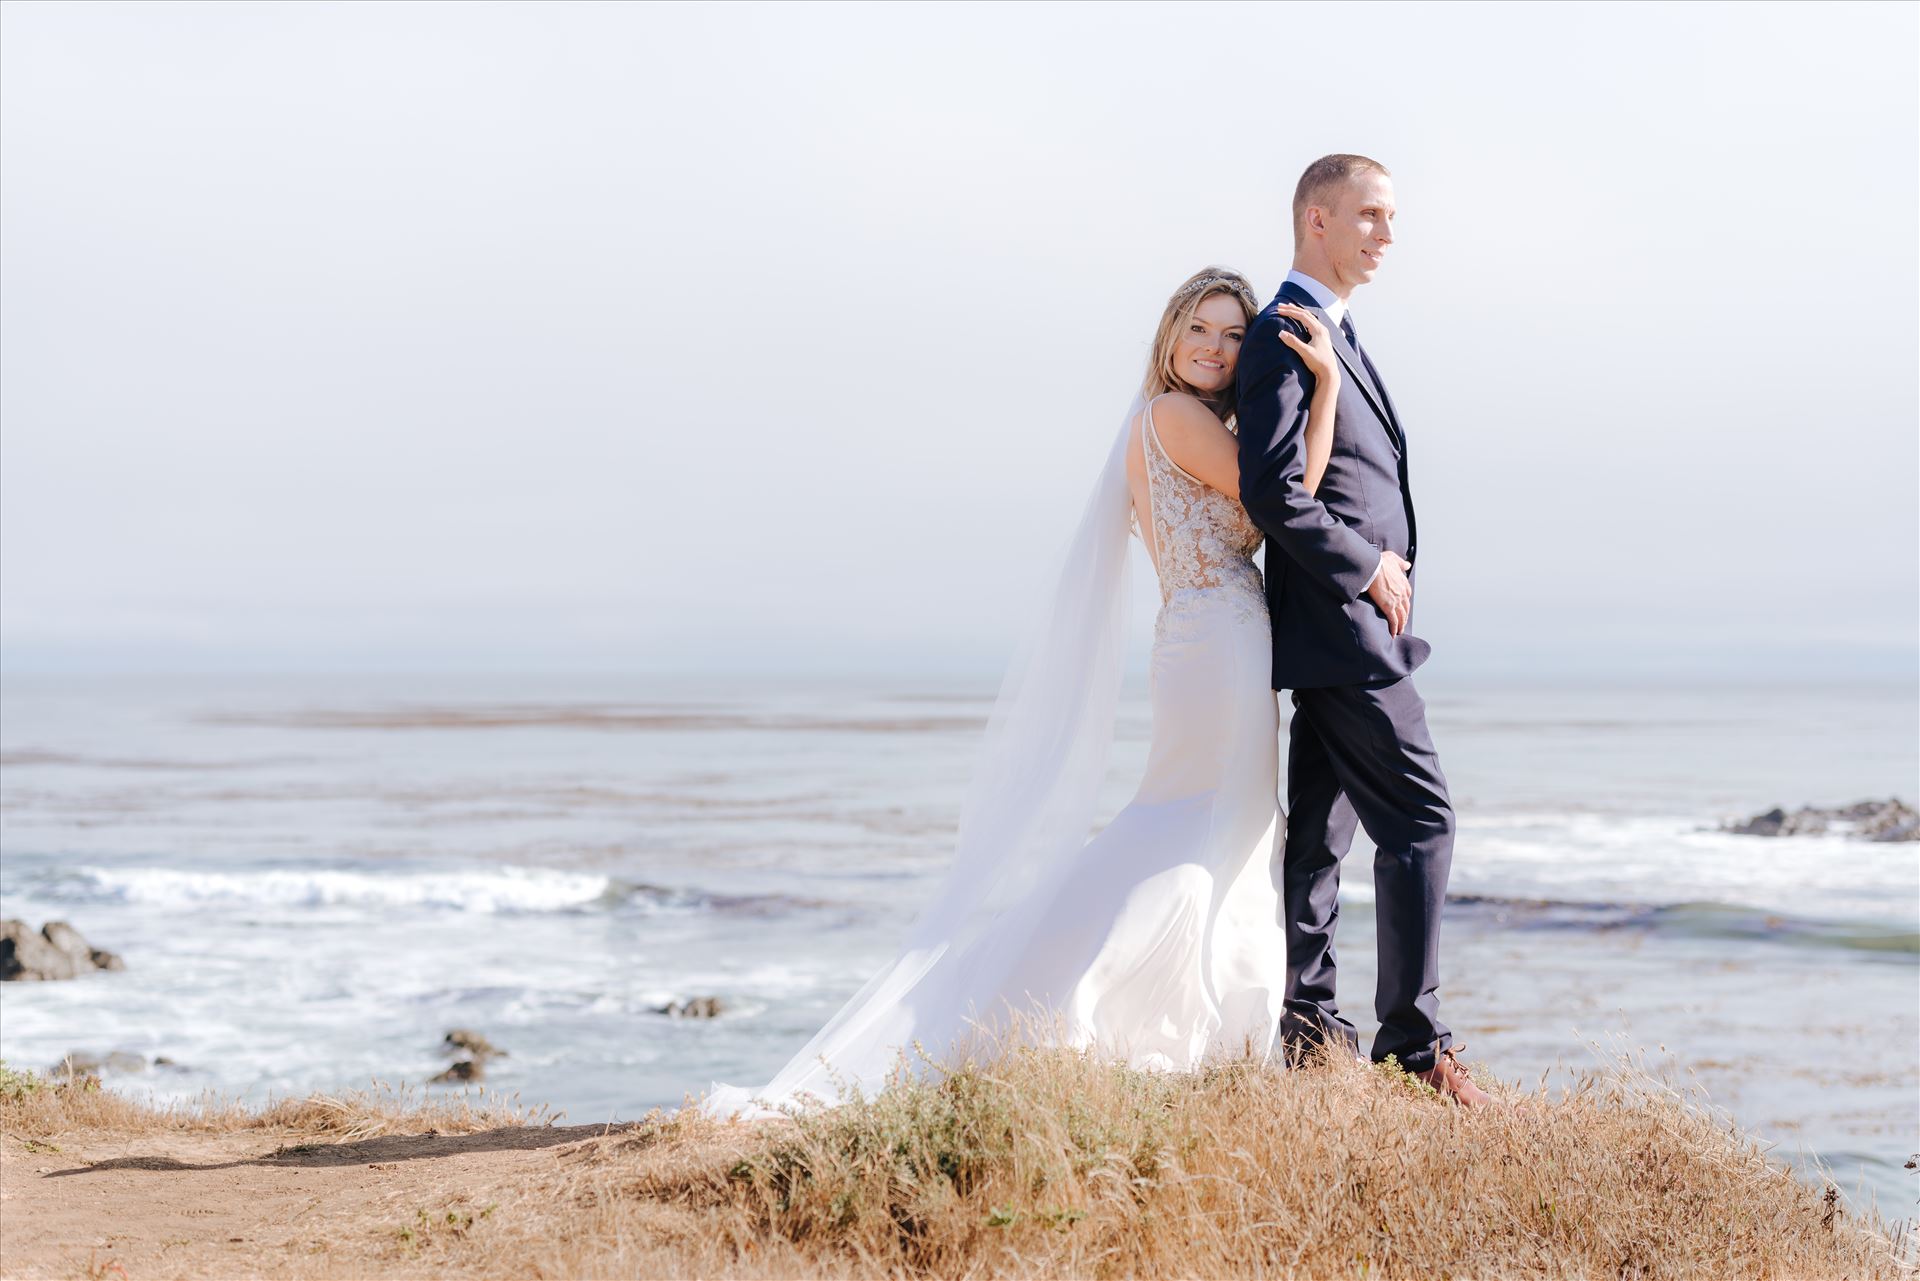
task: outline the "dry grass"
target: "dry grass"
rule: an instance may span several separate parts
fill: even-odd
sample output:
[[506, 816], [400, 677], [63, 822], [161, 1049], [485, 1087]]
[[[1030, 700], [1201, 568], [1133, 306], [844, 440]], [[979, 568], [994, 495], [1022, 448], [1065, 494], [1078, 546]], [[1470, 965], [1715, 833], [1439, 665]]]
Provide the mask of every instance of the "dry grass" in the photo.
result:
[[258, 1110], [232, 1098], [210, 1092], [193, 1102], [156, 1106], [107, 1091], [92, 1073], [65, 1073], [45, 1077], [13, 1070], [0, 1063], [0, 1130], [17, 1137], [40, 1138], [73, 1131], [109, 1131], [129, 1138], [164, 1133], [226, 1133], [248, 1130], [284, 1130], [310, 1136], [352, 1140], [406, 1133], [470, 1134], [510, 1126], [549, 1124], [547, 1105], [520, 1105], [517, 1095], [418, 1096], [412, 1088], [377, 1081], [367, 1090], [273, 1101]]
[[[1525, 1110], [1465, 1113], [1400, 1071], [1326, 1059], [1301, 1072], [1243, 1062], [1187, 1077], [1129, 1071], [1075, 1053], [1011, 1048], [918, 1084], [903, 1079], [873, 1100], [801, 1115], [756, 1139], [682, 1113], [608, 1141], [600, 1165], [574, 1188], [586, 1232], [610, 1240], [652, 1206], [698, 1209], [705, 1237], [677, 1274], [694, 1275], [1588, 1277], [1913, 1277], [1907, 1245], [1878, 1220], [1847, 1215], [1836, 1196], [1801, 1184], [1720, 1114], [1632, 1067], [1590, 1075], [1555, 1099], [1536, 1093]], [[584, 1272], [605, 1273], [608, 1259], [580, 1257]]]
[[[515, 1183], [433, 1200], [403, 1238], [355, 1256], [354, 1274], [497, 1277], [1238, 1277], [1910, 1279], [1917, 1276], [1909, 1230], [1849, 1212], [1831, 1191], [1802, 1184], [1703, 1100], [1667, 1086], [1629, 1061], [1554, 1095], [1491, 1082], [1495, 1095], [1528, 1102], [1525, 1111], [1463, 1112], [1396, 1070], [1328, 1060], [1295, 1072], [1244, 1061], [1188, 1076], [1136, 1072], [1072, 1052], [1013, 1047], [899, 1078], [880, 1095], [761, 1124], [715, 1122], [690, 1111], [662, 1113], [563, 1148]], [[278, 1104], [279, 1114], [333, 1135], [421, 1129], [426, 1112], [396, 1113], [362, 1100]], [[57, 1107], [110, 1107], [81, 1097], [70, 1103], [0, 1099], [6, 1130], [58, 1121]], [[285, 1276], [329, 1276], [326, 1259], [302, 1258], [271, 1269]]]

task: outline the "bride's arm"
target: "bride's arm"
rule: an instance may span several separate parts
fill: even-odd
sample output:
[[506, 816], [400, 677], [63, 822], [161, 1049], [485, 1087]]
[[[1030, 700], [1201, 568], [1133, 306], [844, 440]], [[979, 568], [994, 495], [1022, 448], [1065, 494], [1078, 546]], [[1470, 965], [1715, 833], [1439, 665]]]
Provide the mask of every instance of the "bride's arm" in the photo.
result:
[[1315, 493], [1327, 467], [1331, 452], [1336, 406], [1342, 374], [1326, 328], [1312, 313], [1290, 304], [1279, 304], [1275, 311], [1301, 322], [1308, 330], [1310, 341], [1304, 342], [1287, 330], [1281, 329], [1280, 338], [1297, 353], [1315, 377], [1315, 387], [1310, 401], [1308, 421], [1305, 430], [1304, 486], [1308, 493]]
[[1187, 475], [1237, 500], [1239, 493], [1238, 445], [1236, 439], [1204, 401], [1181, 391], [1160, 396], [1152, 405], [1152, 416], [1157, 438], [1168, 457]]

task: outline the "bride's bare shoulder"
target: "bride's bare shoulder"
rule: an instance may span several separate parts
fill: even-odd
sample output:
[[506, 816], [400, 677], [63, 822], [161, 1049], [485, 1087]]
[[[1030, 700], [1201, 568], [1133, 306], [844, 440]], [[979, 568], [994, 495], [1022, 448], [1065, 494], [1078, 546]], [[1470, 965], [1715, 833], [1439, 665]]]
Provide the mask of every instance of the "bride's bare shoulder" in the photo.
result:
[[1181, 437], [1205, 436], [1215, 432], [1226, 434], [1227, 430], [1221, 420], [1207, 404], [1189, 393], [1176, 391], [1163, 394], [1151, 403], [1156, 432], [1164, 438], [1170, 434]]

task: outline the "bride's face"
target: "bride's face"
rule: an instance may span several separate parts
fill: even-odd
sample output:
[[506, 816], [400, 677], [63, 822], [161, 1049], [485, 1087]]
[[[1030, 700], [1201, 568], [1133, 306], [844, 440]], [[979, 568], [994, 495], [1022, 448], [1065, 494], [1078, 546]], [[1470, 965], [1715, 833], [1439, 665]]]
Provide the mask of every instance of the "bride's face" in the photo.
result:
[[1246, 330], [1245, 314], [1239, 302], [1227, 294], [1214, 294], [1203, 301], [1176, 335], [1172, 362], [1175, 373], [1197, 390], [1210, 393], [1230, 386]]

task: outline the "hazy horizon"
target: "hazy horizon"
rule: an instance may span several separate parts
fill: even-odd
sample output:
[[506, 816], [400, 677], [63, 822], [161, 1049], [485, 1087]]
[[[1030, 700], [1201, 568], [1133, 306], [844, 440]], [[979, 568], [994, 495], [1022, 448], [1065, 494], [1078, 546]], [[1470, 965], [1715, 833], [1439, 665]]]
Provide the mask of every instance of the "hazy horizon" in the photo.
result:
[[[1405, 418], [1422, 553], [1414, 629], [1435, 647], [1423, 679], [1884, 680], [1904, 690], [1920, 673], [1920, 395], [1916, 391], [1920, 98], [1914, 6], [1325, 5], [1129, 7], [57, 4], [10, 2], [0, 30], [0, 672], [486, 671], [995, 673], [1118, 424], [1166, 292], [1208, 262], [1240, 267], [1269, 295], [1289, 265], [1288, 196], [1302, 166], [1324, 151], [1361, 150], [1394, 170], [1399, 244], [1352, 310]], [[1136, 550], [1136, 665], [1156, 593]]]

